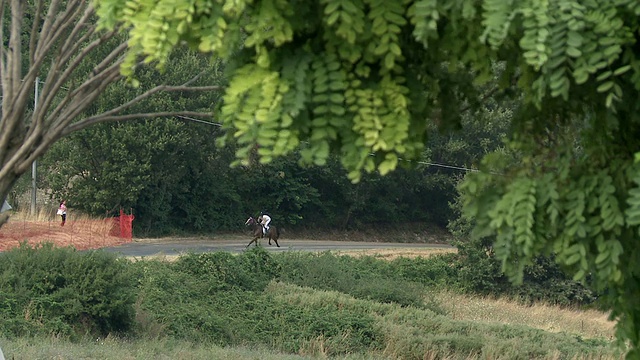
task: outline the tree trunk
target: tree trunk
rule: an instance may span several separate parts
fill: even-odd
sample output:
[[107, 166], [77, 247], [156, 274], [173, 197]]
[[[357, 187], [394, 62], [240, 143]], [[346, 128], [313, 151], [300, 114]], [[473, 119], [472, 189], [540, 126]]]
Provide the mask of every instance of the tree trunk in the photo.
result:
[[[18, 174], [14, 172], [9, 172], [7, 175], [0, 178], [0, 204], [4, 203], [12, 187], [22, 174]], [[4, 213], [0, 214], [0, 228], [8, 221], [9, 217], [9, 211]]]

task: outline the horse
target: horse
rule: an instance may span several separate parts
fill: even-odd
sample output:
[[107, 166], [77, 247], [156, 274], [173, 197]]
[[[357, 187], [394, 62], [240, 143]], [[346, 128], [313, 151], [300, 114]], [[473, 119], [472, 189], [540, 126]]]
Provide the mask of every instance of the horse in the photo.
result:
[[[258, 245], [258, 239], [265, 237], [262, 225], [257, 222], [257, 220], [250, 216], [245, 223], [246, 226], [250, 226], [252, 229], [252, 234], [253, 238], [246, 247], [249, 247], [254, 241], [257, 247]], [[272, 239], [279, 248], [278, 239], [280, 235], [280, 232], [278, 228], [272, 225], [270, 225], [269, 229], [266, 235], [268, 238], [268, 242], [270, 246]]]

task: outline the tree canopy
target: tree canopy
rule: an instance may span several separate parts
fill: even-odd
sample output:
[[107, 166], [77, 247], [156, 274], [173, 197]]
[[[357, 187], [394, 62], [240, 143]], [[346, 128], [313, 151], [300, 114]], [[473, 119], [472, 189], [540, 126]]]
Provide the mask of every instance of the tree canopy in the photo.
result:
[[[496, 236], [495, 252], [503, 261], [503, 267], [516, 282], [521, 278], [522, 268], [538, 254], [552, 252], [576, 277], [606, 289], [621, 335], [636, 347], [640, 344], [640, 246], [640, 126], [639, 111], [640, 69], [638, 39], [640, 3], [632, 0], [590, 1], [419, 0], [298, 0], [224, 1], [98, 0], [98, 11], [102, 25], [110, 29], [120, 24], [130, 34], [128, 58], [123, 64], [123, 74], [132, 75], [139, 56], [162, 67], [172, 48], [184, 42], [226, 60], [229, 83], [217, 115], [238, 145], [237, 161], [246, 162], [254, 148], [265, 163], [300, 146], [302, 162], [324, 164], [332, 151], [338, 153], [352, 180], [357, 181], [363, 171], [378, 171], [384, 175], [397, 167], [399, 160], [419, 157], [427, 134], [426, 117], [445, 127], [458, 127], [461, 112], [482, 106], [482, 85], [492, 78], [495, 64], [503, 65], [501, 88], [522, 97], [522, 103], [513, 120], [514, 131], [507, 146], [523, 154], [523, 160], [513, 165], [495, 154], [484, 159], [483, 171], [470, 176], [461, 189], [466, 195], [466, 214], [476, 219], [476, 236]], [[636, 349], [628, 357], [640, 357]]]
[[[176, 84], [163, 83], [151, 88], [142, 87], [129, 98], [123, 98], [121, 102], [112, 108], [91, 108], [92, 103], [113, 86], [126, 86], [119, 69], [127, 53], [127, 37], [114, 29], [106, 31], [97, 29], [96, 14], [91, 0], [5, 0], [0, 2], [0, 37], [2, 41], [0, 56], [0, 75], [2, 87], [2, 116], [0, 120], [0, 199], [4, 200], [17, 179], [30, 168], [32, 163], [46, 152], [53, 143], [64, 136], [98, 122], [155, 117], [182, 114], [209, 116], [210, 112], [191, 112], [187, 109], [158, 110], [147, 113], [136, 112], [134, 105], [160, 92], [214, 90], [215, 86], [196, 86], [198, 75], [182, 83]], [[0, 226], [6, 222], [8, 215], [4, 214], [0, 216]]]

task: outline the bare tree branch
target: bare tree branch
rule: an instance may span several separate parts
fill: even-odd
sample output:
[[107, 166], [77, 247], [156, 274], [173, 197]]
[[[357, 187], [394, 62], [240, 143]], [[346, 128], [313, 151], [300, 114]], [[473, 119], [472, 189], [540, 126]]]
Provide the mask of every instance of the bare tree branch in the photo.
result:
[[[55, 119], [65, 118], [63, 114], [66, 109], [71, 106], [74, 102], [92, 100], [87, 98], [87, 89], [102, 85], [106, 86], [110, 84], [108, 81], [114, 82], [119, 76], [119, 69], [121, 60], [118, 60], [109, 67], [103, 69], [88, 79], [75, 89], [73, 91], [69, 91], [60, 103], [49, 116], [53, 127], [59, 126], [60, 121]], [[117, 76], [112, 79], [109, 78], [114, 75]], [[115, 49], [112, 54], [117, 51]]]
[[102, 81], [95, 81], [93, 91], [91, 89], [86, 93], [73, 99], [71, 103], [59, 117], [51, 122], [47, 127], [43, 122], [39, 122], [29, 136], [25, 137], [22, 144], [9, 160], [4, 162], [6, 167], [0, 170], [0, 180], [12, 166], [20, 173], [27, 171], [31, 162], [40, 156], [57, 140], [62, 136], [61, 134], [65, 127], [78, 115], [84, 110], [86, 104], [91, 103], [102, 91], [119, 77], [118, 66], [114, 66], [109, 73], [105, 72]]
[[[24, 4], [19, 0], [12, 0], [11, 5], [11, 19], [8, 49], [6, 52], [6, 67], [2, 79], [3, 113], [0, 138], [0, 149], [7, 148], [19, 122], [13, 115], [15, 112], [15, 108], [20, 106], [20, 99], [15, 97], [20, 86], [21, 72], [21, 36], [23, 9]], [[0, 161], [5, 160], [0, 157]]]
[[[33, 23], [31, 29], [31, 34], [36, 34], [39, 32], [38, 29], [40, 25], [42, 13], [43, 0], [38, 0], [36, 6], [36, 11], [33, 17]], [[31, 35], [29, 43], [29, 53], [30, 57], [29, 61], [29, 65], [32, 66], [34, 62], [35, 55], [35, 51], [38, 37]]]
[[43, 23], [41, 31], [38, 33], [42, 35], [42, 38], [40, 38], [36, 47], [36, 51], [34, 55], [34, 58], [40, 57], [42, 54], [41, 44], [45, 41], [47, 35], [52, 33], [51, 28], [53, 25], [54, 20], [58, 11], [58, 8], [60, 4], [60, 0], [51, 0], [48, 10], [47, 14]]
[[[61, 14], [53, 13], [49, 12], [45, 20], [45, 24], [49, 27], [45, 30], [44, 25], [42, 31], [40, 32], [41, 36], [38, 41], [38, 45], [36, 51], [36, 58], [45, 56], [49, 52], [51, 48], [60, 38], [63, 31], [72, 25], [71, 19], [79, 14], [83, 9], [82, 5], [86, 1], [80, 1], [80, 5], [77, 0], [68, 0], [65, 11]], [[54, 1], [57, 3], [60, 1]]]
[[[62, 34], [69, 28], [71, 27], [73, 23], [72, 19], [78, 16], [82, 11], [82, 6], [77, 4], [76, 5], [77, 1], [70, 2], [70, 4], [67, 4], [67, 10], [62, 16], [58, 16], [55, 23], [52, 27], [54, 31], [50, 36], [49, 41], [45, 42], [44, 45], [45, 52], [43, 54], [49, 51], [54, 44], [60, 39], [62, 38]], [[81, 1], [82, 5], [86, 1]]]
[[[87, 113], [87, 109], [111, 86], [122, 79], [120, 68], [127, 49], [126, 40], [117, 38], [119, 29], [110, 32], [96, 33], [95, 13], [91, 0], [0, 0], [0, 38], [5, 39], [0, 45], [0, 78], [2, 89], [2, 117], [0, 121], [0, 201], [4, 198], [19, 176], [30, 169], [31, 164], [61, 137], [95, 124], [104, 122], [165, 117], [188, 116], [211, 119], [212, 113], [193, 111], [178, 111], [142, 112], [135, 109], [135, 105], [161, 92], [196, 92], [221, 90], [220, 86], [194, 86], [207, 73], [206, 69], [180, 85], [159, 85], [146, 90], [140, 90], [138, 95], [98, 114]], [[46, 73], [46, 79], [37, 100], [37, 106], [31, 114], [30, 102], [33, 98], [34, 82]], [[107, 55], [95, 61], [97, 51], [103, 52]], [[25, 12], [34, 22], [25, 25]], [[23, 63], [22, 55], [28, 58], [28, 68]], [[0, 227], [5, 219], [0, 215]]]
[[[60, 63], [66, 63], [68, 60], [84, 42], [87, 39], [94, 33], [96, 27], [95, 23], [88, 27], [86, 27], [88, 21], [94, 14], [93, 8], [89, 6], [85, 10], [85, 12], [81, 19], [78, 21], [73, 29], [60, 49], [59, 53], [60, 55]], [[84, 27], [86, 32], [80, 39], [76, 39], [76, 36], [81, 32]], [[61, 55], [66, 54], [66, 57]]]
[[[6, 72], [6, 64], [5, 57], [7, 54], [4, 43], [4, 40], [0, 45], [0, 81], [4, 81], [5, 76]], [[4, 13], [6, 5], [5, 2], [8, 0], [0, 0], [0, 39], [4, 39]], [[5, 104], [4, 96], [2, 103], [3, 105], [2, 110], [4, 113]], [[4, 129], [3, 128], [2, 123], [0, 123], [0, 130]]]
[[[93, 50], [104, 43], [109, 39], [113, 37], [114, 33], [110, 31], [94, 41], [84, 48], [82, 52], [78, 54], [72, 63], [68, 65], [62, 74], [55, 79], [56, 75], [59, 73], [58, 66], [56, 66], [56, 71], [50, 71], [46, 81], [43, 91], [44, 96], [41, 100], [42, 105], [36, 114], [37, 118], [44, 118], [46, 112], [41, 111], [40, 109], [48, 109], [61, 88], [68, 80], [79, 65], [86, 57]], [[72, 98], [77, 95], [80, 88], [75, 92], [69, 92], [61, 102], [48, 116], [50, 118], [56, 118]], [[124, 53], [127, 45], [123, 43], [116, 48], [105, 58], [101, 64], [106, 64], [113, 61]], [[94, 77], [98, 82], [102, 71], [94, 71]], [[55, 64], [60, 66], [63, 64]]]
[[[59, 54], [51, 66], [44, 82], [39, 101], [40, 106], [34, 111], [33, 119], [27, 137], [31, 136], [32, 132], [40, 131], [41, 125], [47, 118], [46, 114], [53, 99], [58, 95], [59, 91], [68, 78], [70, 74], [72, 74], [78, 64], [83, 60], [84, 56], [79, 56], [74, 63], [73, 63], [65, 69], [62, 60], [63, 54]], [[60, 71], [64, 71], [62, 75], [60, 75]]]
[[[84, 109], [83, 104], [91, 103], [108, 86], [119, 77], [119, 65], [116, 64], [109, 69], [106, 69], [102, 76], [94, 78], [96, 81], [87, 81], [72, 93], [77, 95], [70, 97], [74, 99], [69, 105], [66, 112], [62, 112], [60, 116], [53, 120], [46, 131], [44, 122], [38, 122], [33, 128], [23, 142], [23, 146], [21, 146], [12, 159], [6, 163], [12, 166], [18, 166], [19, 170], [23, 170], [28, 163], [17, 165], [20, 158], [26, 156], [29, 151], [40, 142], [42, 148], [46, 150], [53, 142], [60, 138], [65, 126], [72, 122], [76, 116], [80, 114]], [[42, 152], [34, 151], [29, 158], [34, 157], [34, 159], [43, 154], [44, 150]], [[0, 177], [2, 177], [2, 172], [0, 172]], [[82, 93], [83, 89], [87, 92]]]
[[198, 80], [201, 77], [208, 72], [205, 70], [204, 70], [202, 71], [191, 79], [183, 84], [182, 86], [188, 86], [192, 84]]
[[163, 85], [159, 85], [139, 95], [135, 98], [125, 103], [120, 106], [110, 110], [99, 115], [110, 115], [118, 113], [127, 108], [156, 93], [163, 91], [167, 92], [182, 91], [217, 91], [223, 88], [219, 86], [207, 86], [191, 87], [183, 85], [175, 86]]
[[120, 64], [116, 63], [109, 68], [105, 69], [100, 75], [88, 80], [79, 87], [73, 93], [68, 95], [71, 101], [65, 109], [57, 118], [52, 121], [50, 126], [52, 132], [56, 133], [60, 131], [69, 124], [84, 111], [85, 107], [83, 104], [92, 102], [111, 84], [121, 78], [120, 71]]
[[212, 118], [212, 113], [185, 111], [172, 111], [170, 112], [163, 112], [141, 113], [106, 116], [91, 117], [75, 123], [73, 125], [65, 127], [61, 133], [55, 138], [51, 136], [51, 133], [47, 133], [40, 145], [36, 148], [32, 154], [17, 166], [21, 168], [29, 168], [32, 162], [36, 160], [40, 156], [49, 148], [50, 144], [54, 142], [58, 139], [67, 135], [73, 132], [78, 131], [99, 123], [131, 120], [138, 119], [156, 118], [179, 117], [183, 116], [203, 118]]

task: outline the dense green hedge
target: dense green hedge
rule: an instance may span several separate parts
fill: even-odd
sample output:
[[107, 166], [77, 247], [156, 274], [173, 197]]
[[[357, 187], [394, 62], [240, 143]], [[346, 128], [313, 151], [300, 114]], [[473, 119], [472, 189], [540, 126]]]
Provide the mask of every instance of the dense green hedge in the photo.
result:
[[128, 262], [113, 255], [105, 252], [80, 253], [70, 248], [54, 248], [48, 243], [34, 248], [22, 243], [20, 247], [1, 254], [0, 259], [0, 331], [7, 336], [18, 336], [38, 334], [47, 334], [74, 335], [87, 333], [105, 335], [114, 332], [128, 332], [134, 323], [134, 304], [136, 296], [134, 280]]

